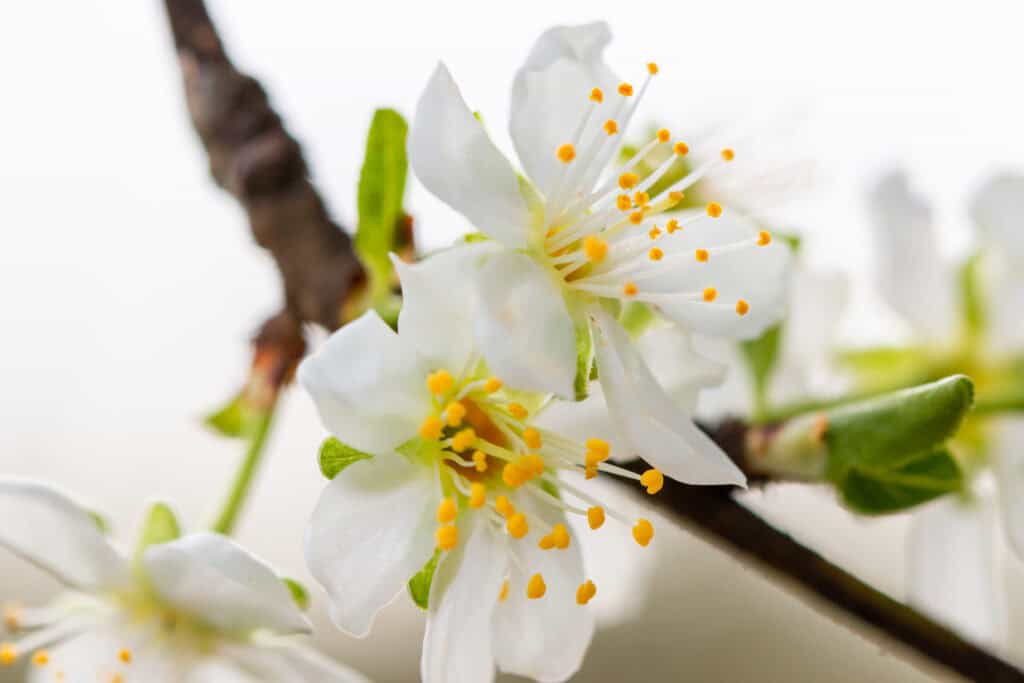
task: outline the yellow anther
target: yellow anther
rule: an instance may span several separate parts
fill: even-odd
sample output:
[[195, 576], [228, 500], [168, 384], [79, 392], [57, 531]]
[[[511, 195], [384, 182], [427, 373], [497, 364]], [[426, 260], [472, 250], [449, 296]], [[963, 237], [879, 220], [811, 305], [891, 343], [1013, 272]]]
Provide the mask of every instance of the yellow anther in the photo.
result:
[[591, 580], [587, 580], [578, 587], [576, 594], [576, 602], [580, 605], [586, 605], [596, 594], [596, 586]]
[[118, 657], [123, 663], [128, 664], [132, 662], [133, 656], [130, 650], [126, 648], [119, 650]]
[[531, 477], [536, 477], [543, 474], [546, 466], [543, 457], [538, 454], [528, 454], [519, 459], [518, 465]]
[[654, 240], [658, 238], [661, 234], [661, 230], [655, 225], [648, 233], [650, 239]]
[[522, 466], [517, 463], [510, 462], [504, 466], [502, 474], [502, 479], [505, 484], [513, 489], [523, 485], [528, 480], [529, 476]]
[[509, 534], [516, 539], [520, 539], [527, 535], [529, 531], [529, 527], [528, 522], [524, 514], [516, 512], [507, 519], [506, 527]]
[[593, 235], [589, 235], [583, 241], [583, 251], [589, 261], [595, 263], [602, 261], [606, 257], [608, 250], [608, 245], [606, 241]]
[[648, 73], [653, 76], [659, 72], [659, 68], [657, 64], [653, 62], [647, 64]]
[[480, 482], [472, 482], [470, 489], [469, 506], [472, 508], [477, 509], [483, 506], [486, 502], [486, 486]]
[[467, 411], [466, 407], [461, 402], [455, 401], [448, 404], [445, 408], [445, 415], [448, 426], [453, 427], [457, 427], [461, 425]]
[[654, 495], [662, 489], [664, 484], [664, 476], [662, 472], [657, 469], [649, 469], [642, 474], [640, 480], [641, 485], [645, 487], [648, 494]]
[[721, 157], [724, 161], [729, 162], [733, 161], [735, 157], [735, 153], [733, 149], [729, 148], [721, 149]]
[[542, 447], [542, 439], [539, 431], [535, 428], [529, 427], [522, 432], [522, 437], [528, 448], [536, 450]]
[[37, 666], [41, 667], [45, 666], [49, 663], [50, 659], [48, 651], [44, 649], [42, 649], [35, 652], [32, 658], [32, 663]]
[[585, 454], [585, 468], [589, 470], [592, 469], [596, 469], [600, 463], [606, 459], [597, 452], [588, 450]]
[[584, 471], [585, 473], [585, 479], [589, 480], [595, 478], [598, 474], [598, 470], [596, 466], [587, 466]]
[[637, 522], [632, 529], [632, 534], [636, 542], [645, 548], [650, 542], [654, 534], [653, 526], [649, 520], [641, 518]]
[[117, 673], [112, 675], [110, 679], [110, 683], [124, 683], [124, 678], [121, 674]]
[[447, 370], [439, 370], [428, 375], [426, 382], [428, 390], [435, 395], [441, 395], [450, 390], [454, 383], [452, 375]]
[[629, 297], [635, 296], [638, 292], [638, 288], [635, 283], [630, 281], [625, 283], [623, 287], [623, 295]]
[[632, 172], [624, 172], [619, 176], [618, 183], [623, 190], [629, 190], [636, 186], [640, 179], [636, 173]]
[[603, 128], [607, 135], [611, 136], [618, 132], [618, 125], [615, 119], [609, 119], [603, 124]]
[[503, 581], [502, 586], [500, 590], [498, 598], [499, 602], [503, 602], [507, 600], [509, 593], [509, 582], [507, 579]]
[[419, 430], [419, 435], [423, 438], [429, 440], [438, 440], [441, 436], [444, 424], [437, 416], [428, 416], [421, 424]]
[[491, 376], [486, 382], [484, 386], [484, 391], [488, 393], [494, 393], [500, 390], [503, 386], [503, 382], [499, 378]]
[[632, 85], [628, 83], [623, 83], [618, 86], [618, 91], [620, 95], [627, 97], [631, 96], [635, 93]]
[[687, 144], [681, 141], [677, 141], [673, 147], [673, 151], [679, 156], [684, 156], [689, 153], [689, 148]]
[[669, 191], [669, 200], [673, 205], [678, 203], [682, 201], [685, 197], [685, 193], [681, 191]]
[[745, 315], [749, 312], [750, 308], [748, 302], [740, 298], [736, 303], [735, 309], [737, 314], [741, 316]]
[[616, 200], [616, 204], [618, 209], [623, 212], [628, 211], [632, 208], [632, 201], [628, 194], [623, 194], [618, 196]]
[[543, 550], [549, 550], [555, 548], [555, 541], [552, 535], [548, 534], [539, 539], [538, 543], [538, 547]]
[[556, 151], [557, 158], [564, 163], [568, 164], [574, 160], [576, 156], [576, 152], [574, 146], [571, 144], [567, 143], [559, 146]]
[[559, 549], [565, 549], [569, 547], [571, 538], [565, 525], [557, 522], [554, 526], [550, 535], [552, 537], [555, 547]]
[[703, 290], [702, 297], [705, 302], [713, 302], [717, 297], [717, 290], [713, 287], [708, 287]]
[[599, 103], [603, 102], [603, 91], [599, 88], [594, 87], [590, 94], [590, 100]]
[[512, 416], [517, 419], [522, 420], [528, 416], [528, 412], [525, 407], [518, 403], [512, 402], [507, 405], [507, 409]]
[[664, 143], [669, 141], [671, 137], [669, 129], [662, 128], [657, 133], [657, 138], [659, 142]]
[[650, 200], [650, 195], [646, 192], [642, 192], [638, 191], [635, 194], [633, 199], [636, 205], [640, 207], [645, 207], [649, 204]]
[[628, 219], [630, 223], [634, 225], [638, 225], [642, 223], [644, 218], [644, 214], [643, 211], [635, 211], [630, 214]]
[[709, 261], [709, 252], [705, 249], [699, 249], [701, 248], [695, 250], [695, 257], [697, 261], [703, 263]]
[[714, 218], [717, 218], [721, 216], [723, 212], [722, 206], [716, 202], [710, 202], [706, 208], [707, 215]]
[[649, 250], [649, 259], [653, 261], [657, 261], [661, 260], [664, 254], [662, 250], [658, 247], [654, 247]]
[[476, 471], [482, 473], [486, 471], [488, 466], [487, 463], [487, 456], [483, 451], [477, 450], [472, 455], [472, 457]]
[[597, 437], [587, 438], [584, 445], [587, 449], [600, 455], [602, 460], [607, 459], [610, 455], [610, 444], [605, 440]]
[[4, 625], [8, 631], [12, 632], [19, 631], [21, 619], [21, 611], [17, 607], [11, 606], [3, 609], [3, 621]]
[[546, 585], [541, 574], [537, 573], [532, 576], [528, 583], [527, 590], [527, 597], [530, 599], [538, 599], [543, 597], [546, 592]]
[[758, 246], [765, 246], [771, 243], [771, 234], [767, 231], [761, 230], [758, 235], [757, 242]]
[[445, 497], [440, 502], [436, 511], [436, 517], [438, 522], [442, 524], [447, 524], [453, 522], [457, 515], [458, 509], [454, 500], [450, 497]]
[[588, 508], [587, 513], [588, 524], [592, 530], [597, 530], [605, 523], [605, 512], [603, 508], [599, 506], [595, 506]]
[[436, 528], [435, 537], [437, 548], [447, 551], [451, 550], [457, 545], [458, 539], [458, 528], [453, 525], [447, 525]]
[[681, 229], [678, 220], [674, 219], [670, 219], [666, 224], [666, 229], [669, 234]]
[[452, 440], [452, 449], [460, 453], [471, 448], [475, 445], [477, 437], [475, 429], [468, 427], [456, 433]]
[[510, 517], [511, 515], [515, 514], [515, 507], [505, 495], [499, 495], [495, 500], [495, 507], [499, 514], [506, 518]]
[[0, 665], [9, 666], [15, 662], [18, 656], [17, 651], [13, 644], [7, 643], [2, 643], [0, 646]]

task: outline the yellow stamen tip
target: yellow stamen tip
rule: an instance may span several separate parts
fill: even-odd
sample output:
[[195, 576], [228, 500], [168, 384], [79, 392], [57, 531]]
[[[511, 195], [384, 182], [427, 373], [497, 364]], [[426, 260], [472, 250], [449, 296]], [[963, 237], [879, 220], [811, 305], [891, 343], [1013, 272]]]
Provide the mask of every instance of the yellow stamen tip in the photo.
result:
[[758, 235], [757, 242], [758, 246], [765, 246], [771, 243], [772, 238], [770, 232], [762, 230]]
[[666, 230], [670, 235], [676, 231], [681, 229], [678, 220], [674, 219], [670, 219], [666, 224]]
[[503, 581], [502, 586], [500, 590], [498, 598], [499, 602], [503, 602], [507, 600], [509, 593], [509, 582], [507, 579]]
[[419, 435], [423, 438], [429, 440], [438, 440], [441, 436], [444, 424], [437, 416], [428, 416], [421, 424], [419, 430]]
[[121, 661], [126, 664], [132, 663], [133, 655], [129, 649], [125, 648], [125, 649], [120, 650], [118, 656]]
[[34, 653], [32, 660], [33, 664], [40, 667], [46, 666], [49, 663], [50, 659], [48, 651], [44, 649], [41, 649]]
[[632, 534], [636, 542], [645, 548], [650, 542], [654, 534], [654, 530], [650, 521], [646, 519], [639, 519], [632, 529]]
[[638, 288], [636, 284], [632, 282], [626, 282], [623, 287], [623, 295], [627, 297], [631, 297], [635, 296], [638, 292]]
[[585, 441], [585, 447], [589, 450], [601, 455], [602, 459], [607, 459], [610, 454], [610, 445], [606, 440], [592, 436]]
[[452, 375], [447, 370], [439, 370], [428, 375], [426, 382], [428, 390], [435, 395], [441, 395], [450, 390], [454, 383]]
[[576, 602], [580, 605], [586, 605], [596, 594], [596, 586], [591, 580], [587, 580], [578, 587], [576, 594]]
[[608, 250], [608, 245], [606, 241], [593, 235], [585, 237], [583, 244], [583, 251], [589, 261], [595, 263], [602, 261], [607, 256]]
[[573, 161], [576, 157], [576, 152], [574, 146], [571, 144], [567, 143], [559, 146], [556, 151], [556, 155], [559, 160], [567, 164]]
[[650, 200], [650, 195], [646, 192], [638, 192], [634, 196], [634, 201], [637, 206], [641, 207], [645, 207], [649, 204]]
[[745, 315], [750, 311], [750, 307], [747, 301], [741, 299], [736, 302], [735, 310], [737, 314], [741, 316]]
[[551, 536], [555, 547], [559, 549], [567, 549], [569, 546], [571, 541], [571, 537], [565, 525], [561, 523], [557, 523], [553, 527], [552, 531], [550, 535]]
[[538, 542], [538, 547], [542, 550], [549, 550], [555, 548], [555, 542], [553, 537], [549, 534], [550, 535], [543, 536]]
[[669, 191], [669, 199], [672, 204], [677, 204], [682, 201], [685, 197], [685, 193], [681, 191]]
[[711, 202], [707, 205], [706, 210], [709, 217], [717, 218], [721, 216], [723, 212], [722, 206], [716, 202]]
[[503, 517], [507, 518], [514, 514], [515, 514], [515, 507], [505, 495], [499, 495], [495, 500], [495, 508]]
[[618, 183], [623, 190], [629, 190], [637, 185], [640, 179], [637, 173], [631, 172], [624, 172], [619, 176]]
[[486, 382], [484, 386], [485, 392], [490, 393], [494, 393], [500, 390], [503, 386], [503, 381], [496, 377], [490, 377]]
[[8, 631], [13, 632], [20, 630], [21, 616], [21, 612], [17, 607], [8, 607], [3, 610], [3, 621], [4, 625]]
[[650, 239], [654, 240], [658, 238], [661, 234], [661, 230], [655, 225], [648, 233]]
[[18, 656], [16, 648], [11, 643], [2, 643], [0, 646], [0, 665], [6, 666], [10, 666], [17, 660]]
[[529, 474], [517, 463], [508, 463], [503, 467], [502, 478], [503, 482], [508, 486], [512, 488], [517, 488], [527, 482]]
[[657, 493], [663, 488], [664, 482], [664, 477], [662, 472], [657, 469], [649, 469], [642, 474], [640, 480], [641, 485], [645, 487], [648, 494], [653, 495]]
[[623, 212], [628, 211], [632, 208], [632, 202], [629, 196], [624, 194], [618, 196], [616, 200], [616, 204], [618, 209]]
[[537, 477], [544, 473], [546, 465], [543, 457], [538, 454], [528, 454], [519, 459], [519, 467], [523, 469], [530, 477]]
[[685, 142], [679, 141], [674, 144], [673, 149], [676, 155], [681, 156], [685, 156], [690, 151], [688, 146]]
[[713, 302], [717, 297], [717, 290], [713, 287], [708, 287], [703, 290], [702, 297], [705, 302]]
[[629, 97], [634, 94], [634, 90], [632, 85], [628, 83], [623, 83], [618, 86], [618, 90], [619, 94], [625, 97]]
[[486, 501], [486, 486], [480, 482], [474, 482], [471, 484], [470, 491], [469, 504], [471, 508], [478, 509], [484, 505]]
[[475, 430], [468, 427], [459, 431], [452, 439], [452, 449], [460, 453], [471, 448], [475, 445], [477, 437]]
[[457, 515], [457, 506], [454, 500], [450, 497], [446, 497], [441, 500], [436, 512], [436, 518], [439, 523], [444, 524], [448, 524], [454, 521]]
[[508, 404], [507, 408], [510, 414], [515, 418], [521, 420], [525, 419], [528, 415], [528, 412], [521, 404], [513, 402]]
[[612, 119], [608, 119], [603, 125], [603, 128], [607, 135], [611, 136], [618, 132], [618, 125], [616, 120]]
[[585, 466], [585, 479], [589, 480], [597, 477], [598, 473], [598, 470], [596, 466]]
[[649, 250], [649, 259], [653, 261], [658, 261], [662, 259], [664, 254], [662, 248], [654, 247]]
[[445, 408], [445, 415], [448, 426], [452, 427], [456, 427], [460, 426], [467, 412], [466, 407], [461, 403], [457, 401], [448, 404]]
[[436, 528], [435, 536], [436, 544], [439, 549], [447, 551], [451, 550], [457, 545], [458, 539], [458, 528], [453, 525], [447, 525]]
[[590, 100], [599, 103], [603, 102], [603, 91], [599, 88], [594, 87], [590, 94]]
[[515, 513], [508, 518], [506, 524], [507, 531], [513, 538], [520, 539], [527, 535], [529, 531], [528, 521], [523, 513]]
[[733, 161], [735, 157], [735, 153], [733, 149], [729, 148], [724, 148], [726, 149], [721, 150], [721, 157], [724, 161], [728, 162]]
[[638, 225], [642, 223], [644, 218], [644, 213], [641, 211], [635, 211], [629, 215], [629, 222], [634, 225]]
[[483, 451], [477, 450], [473, 453], [472, 457], [476, 471], [482, 473], [486, 471], [488, 466], [487, 463], [487, 456]]
[[592, 530], [597, 530], [605, 523], [605, 512], [603, 508], [599, 506], [595, 506], [588, 508], [587, 513], [588, 524]]
[[657, 133], [657, 138], [659, 142], [664, 143], [669, 141], [671, 137], [670, 130], [662, 128]]
[[528, 583], [527, 590], [527, 597], [530, 599], [538, 599], [543, 597], [546, 592], [546, 585], [541, 574], [537, 573], [532, 576]]
[[706, 263], [709, 259], [709, 252], [705, 249], [696, 249], [695, 253], [695, 257], [698, 262]]

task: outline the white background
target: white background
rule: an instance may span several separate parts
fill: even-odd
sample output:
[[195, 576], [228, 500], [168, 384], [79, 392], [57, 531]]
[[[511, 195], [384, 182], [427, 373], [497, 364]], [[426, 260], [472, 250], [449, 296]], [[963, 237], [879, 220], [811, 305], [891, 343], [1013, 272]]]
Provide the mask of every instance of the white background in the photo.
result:
[[[238, 448], [203, 431], [198, 421], [244, 378], [248, 333], [279, 304], [276, 275], [267, 256], [251, 243], [242, 214], [213, 184], [183, 107], [179, 74], [160, 3], [150, 0], [41, 0], [0, 7], [0, 471], [55, 479], [109, 514], [120, 537], [130, 541], [146, 497], [168, 497], [193, 527], [207, 521], [230, 474]], [[811, 259], [846, 269], [860, 283], [871, 269], [863, 194], [874, 174], [897, 163], [909, 169], [916, 186], [937, 204], [947, 254], [961, 254], [968, 239], [963, 202], [987, 171], [1024, 165], [1021, 23], [1014, 3], [941, 4], [932, 2], [625, 3], [585, 2], [451, 3], [211, 2], [227, 46], [240, 68], [261, 79], [304, 148], [334, 215], [350, 226], [365, 130], [375, 106], [393, 106], [409, 115], [435, 61], [443, 59], [506, 150], [507, 90], [534, 37], [551, 24], [607, 18], [616, 36], [608, 57], [622, 75], [640, 77], [645, 61], [657, 60], [663, 69], [643, 106], [646, 117], [685, 133], [734, 124], [748, 132], [767, 169], [813, 168], [787, 185], [794, 200], [778, 215], [811, 235]], [[614, 538], [595, 551], [599, 587], [631, 607], [600, 632], [580, 680], [622, 680], [644, 670], [655, 681], [677, 673], [693, 680], [911, 680], [916, 674], [898, 657], [820, 616], [708, 545], [664, 525], [654, 546], [623, 561]], [[321, 484], [312, 458], [322, 433], [304, 395], [289, 396], [241, 538], [286, 573], [302, 577], [302, 529]], [[898, 597], [902, 592], [904, 520], [854, 521], [819, 493], [780, 488], [758, 498], [774, 520]], [[318, 602], [319, 642], [379, 680], [411, 680], [416, 671], [422, 617], [403, 598], [384, 613], [372, 638], [358, 643], [329, 629]], [[407, 200], [429, 246], [442, 244], [466, 227], [459, 217], [414, 185]], [[8, 555], [0, 554], [0, 600], [46, 597], [54, 587]], [[858, 295], [844, 332], [857, 340], [892, 332], [869, 295]]]

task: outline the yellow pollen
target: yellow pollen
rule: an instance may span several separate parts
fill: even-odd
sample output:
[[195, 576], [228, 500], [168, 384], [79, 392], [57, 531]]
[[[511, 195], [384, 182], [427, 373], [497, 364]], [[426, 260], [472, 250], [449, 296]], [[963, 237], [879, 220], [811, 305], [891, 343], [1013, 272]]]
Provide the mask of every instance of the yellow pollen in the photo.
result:
[[750, 307], [747, 301], [740, 299], [736, 302], [735, 310], [737, 314], [741, 316], [746, 315], [749, 311]]
[[657, 261], [661, 260], [664, 254], [662, 250], [658, 247], [654, 247], [649, 250], [649, 259], [653, 261]]
[[599, 506], [595, 506], [588, 508], [587, 513], [588, 524], [592, 530], [597, 530], [605, 523], [605, 512], [603, 508]]
[[6, 629], [12, 632], [17, 631], [20, 627], [21, 612], [18, 608], [13, 606], [11, 607], [6, 607], [3, 611], [3, 622]]
[[527, 520], [524, 514], [520, 513], [515, 513], [507, 519], [506, 527], [509, 534], [516, 539], [520, 539], [527, 535], [529, 528]]
[[603, 439], [594, 437], [586, 439], [585, 446], [588, 450], [599, 454], [602, 460], [607, 459], [610, 455], [610, 444]]
[[502, 586], [500, 590], [498, 598], [499, 602], [503, 602], [507, 600], [509, 592], [509, 582], [507, 579], [503, 581]]
[[767, 231], [763, 230], [759, 232], [757, 242], [758, 246], [765, 246], [771, 243], [771, 234]]
[[118, 656], [121, 662], [127, 664], [131, 663], [133, 656], [130, 650], [126, 648], [120, 650]]
[[618, 86], [618, 90], [619, 94], [625, 97], [629, 97], [634, 94], [634, 90], [632, 85], [628, 83], [623, 83]]
[[659, 68], [657, 64], [653, 62], [647, 63], [647, 68], [650, 75], [655, 75], [659, 72]]
[[470, 490], [469, 504], [471, 508], [477, 509], [483, 506], [486, 501], [486, 487], [483, 483], [477, 482], [472, 482]]
[[542, 537], [538, 542], [538, 547], [542, 550], [549, 550], [555, 547], [555, 542], [553, 536], [549, 534]]
[[441, 420], [433, 415], [425, 419], [421, 424], [419, 430], [419, 435], [423, 438], [429, 440], [435, 440], [440, 439], [444, 425]]
[[632, 534], [636, 542], [645, 548], [650, 542], [654, 534], [653, 526], [649, 520], [641, 518], [637, 522], [632, 529]]
[[541, 436], [538, 430], [531, 427], [523, 431], [522, 436], [528, 448], [535, 450], [541, 448], [542, 444]]
[[681, 141], [677, 141], [673, 147], [673, 151], [679, 156], [684, 156], [689, 153], [689, 148], [687, 144]]
[[603, 128], [607, 135], [611, 136], [618, 132], [618, 125], [615, 119], [609, 119], [603, 124]]
[[661, 234], [661, 230], [656, 225], [648, 232], [650, 239], [654, 240], [658, 238]]
[[110, 680], [110, 683], [124, 683], [124, 679], [122, 675], [118, 673], [112, 676]]
[[449, 497], [444, 497], [441, 501], [437, 509], [436, 514], [437, 521], [442, 524], [448, 524], [455, 520], [457, 513], [457, 506], [454, 500]]
[[538, 599], [543, 597], [546, 592], [546, 585], [541, 574], [537, 573], [532, 576], [528, 583], [527, 590], [527, 597], [530, 599]]
[[596, 594], [596, 586], [591, 580], [587, 580], [578, 587], [576, 594], [576, 602], [580, 605], [586, 605]]
[[589, 480], [595, 478], [598, 474], [598, 470], [596, 466], [589, 466], [589, 465], [585, 467], [585, 479]]
[[723, 212], [721, 205], [715, 202], [712, 202], [707, 205], [706, 210], [709, 217], [717, 218], [721, 216]]
[[525, 419], [528, 415], [528, 412], [521, 404], [513, 402], [508, 404], [507, 408], [510, 414], [515, 418], [521, 420]]
[[500, 390], [503, 386], [503, 381], [496, 377], [490, 377], [486, 382], [484, 386], [485, 392], [490, 393], [494, 393]]
[[636, 205], [641, 207], [645, 207], [649, 204], [650, 200], [649, 194], [645, 192], [637, 192], [634, 196], [634, 201]]
[[477, 450], [473, 453], [472, 457], [476, 471], [482, 473], [487, 470], [487, 464], [486, 455], [483, 451]]
[[545, 462], [542, 456], [535, 454], [528, 454], [519, 459], [519, 467], [525, 471], [531, 477], [537, 477], [544, 473], [545, 467]]
[[460, 453], [473, 447], [476, 442], [477, 436], [474, 429], [468, 427], [456, 433], [452, 440], [452, 449]]
[[598, 263], [606, 257], [608, 250], [608, 245], [606, 241], [593, 235], [585, 237], [583, 244], [583, 250], [589, 262]]
[[670, 219], [666, 224], [666, 229], [669, 234], [673, 233], [677, 230], [681, 229], [678, 220], [674, 219]]
[[603, 102], [603, 91], [599, 88], [594, 87], [591, 92], [590, 97], [591, 101], [599, 103]]
[[664, 482], [664, 477], [661, 471], [657, 469], [649, 469], [642, 474], [640, 480], [641, 485], [645, 487], [648, 494], [653, 495], [657, 493], [663, 488]]
[[623, 287], [623, 292], [624, 296], [631, 297], [635, 296], [639, 292], [636, 284], [630, 281], [625, 283]]
[[709, 261], [709, 252], [705, 249], [696, 249], [695, 253], [695, 257], [697, 261], [703, 263]]
[[717, 290], [713, 287], [708, 287], [703, 290], [702, 297], [705, 302], [713, 302], [717, 297]]
[[568, 164], [574, 160], [576, 156], [576, 152], [574, 146], [571, 144], [567, 143], [559, 146], [556, 151], [557, 158], [564, 163]]
[[726, 149], [721, 150], [721, 157], [724, 161], [729, 162], [733, 161], [735, 157], [735, 153], [733, 149], [729, 148], [724, 148]]
[[502, 474], [502, 479], [505, 484], [512, 488], [517, 488], [525, 483], [530, 475], [517, 463], [510, 462], [504, 466]]
[[629, 215], [629, 222], [634, 225], [638, 225], [643, 222], [644, 216], [643, 211], [635, 211]]
[[515, 514], [515, 507], [506, 496], [500, 494], [495, 500], [495, 508], [503, 517], [507, 518], [514, 514]]
[[664, 143], [669, 141], [671, 137], [669, 130], [662, 128], [657, 133], [657, 138], [659, 142]]
[[677, 204], [682, 201], [685, 197], [685, 193], [681, 191], [669, 191], [669, 199], [672, 204]]
[[449, 427], [456, 427], [460, 426], [467, 411], [466, 407], [462, 403], [455, 401], [448, 404], [445, 409], [446, 420]]
[[585, 454], [585, 468], [589, 470], [598, 468], [598, 466], [605, 458], [593, 451], [587, 451]]
[[17, 651], [13, 645], [9, 643], [2, 643], [0, 646], [0, 665], [9, 666], [15, 662], [18, 656]]
[[616, 204], [618, 209], [623, 212], [628, 211], [632, 208], [632, 202], [629, 196], [624, 194], [618, 196], [616, 200]]
[[625, 172], [620, 175], [618, 182], [619, 186], [624, 190], [628, 190], [636, 186], [640, 179], [636, 173], [632, 172]]
[[426, 381], [428, 390], [435, 395], [441, 395], [449, 391], [455, 382], [452, 376], [447, 370], [439, 370], [429, 374]]
[[40, 667], [46, 666], [49, 663], [50, 659], [48, 651], [44, 649], [41, 649], [34, 653], [32, 660], [33, 664]]
[[555, 547], [559, 549], [565, 549], [569, 547], [571, 538], [565, 524], [558, 523], [553, 526], [551, 534]]
[[457, 545], [458, 539], [458, 528], [453, 525], [447, 525], [436, 528], [435, 536], [436, 544], [439, 549], [447, 551], [451, 550]]

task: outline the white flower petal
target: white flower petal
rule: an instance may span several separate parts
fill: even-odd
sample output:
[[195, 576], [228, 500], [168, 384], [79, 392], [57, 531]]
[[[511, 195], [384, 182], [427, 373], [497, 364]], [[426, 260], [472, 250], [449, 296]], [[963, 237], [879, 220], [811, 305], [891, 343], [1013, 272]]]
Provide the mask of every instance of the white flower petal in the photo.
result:
[[1004, 418], [999, 421], [995, 437], [993, 461], [1003, 526], [1011, 548], [1019, 559], [1024, 560], [1024, 419]]
[[476, 322], [476, 339], [491, 371], [509, 386], [517, 389], [552, 393], [567, 399], [573, 399], [577, 354], [575, 329], [560, 289], [551, 274], [529, 257], [521, 253], [506, 251], [490, 257], [477, 273], [477, 284], [481, 303]]
[[942, 262], [932, 221], [932, 211], [924, 201], [911, 193], [905, 173], [897, 171], [889, 174], [879, 181], [871, 192], [870, 201], [876, 232], [876, 258], [878, 266], [877, 278], [881, 293], [889, 305], [909, 323], [917, 333], [933, 339], [943, 339], [954, 331], [956, 303], [952, 285], [953, 278]]
[[491, 621], [507, 566], [507, 551], [501, 538], [488, 527], [489, 522], [482, 514], [468, 513], [459, 522], [460, 543], [441, 558], [434, 576], [429, 597], [429, 609], [421, 663], [421, 676], [423, 683], [486, 683], [494, 679], [494, 662], [491, 633]]
[[440, 496], [432, 471], [395, 454], [357, 462], [339, 473], [325, 488], [313, 513], [306, 539], [306, 557], [311, 573], [325, 588], [331, 598], [331, 617], [340, 628], [358, 637], [369, 633], [374, 616], [405, 588], [407, 581], [421, 569], [434, 553], [434, 515]]
[[694, 425], [690, 416], [676, 406], [653, 377], [620, 325], [603, 310], [595, 306], [591, 311], [597, 323], [595, 346], [599, 378], [609, 410], [609, 417], [629, 445], [629, 455], [638, 455], [673, 479], [690, 484], [732, 484], [745, 486], [745, 476], [714, 442]]
[[1024, 176], [1013, 174], [1000, 174], [988, 180], [976, 193], [970, 205], [970, 214], [980, 233], [982, 244], [1005, 254], [1018, 264], [1024, 263]]
[[272, 681], [276, 683], [369, 683], [369, 679], [358, 672], [342, 665], [310, 648], [287, 642], [273, 642], [263, 638], [251, 645], [227, 645], [221, 649], [221, 653], [235, 663], [239, 668], [252, 674], [261, 681]]
[[190, 670], [188, 676], [184, 679], [184, 683], [267, 683], [265, 679], [249, 674], [232, 661], [222, 657], [207, 657]]
[[404, 298], [398, 322], [401, 337], [409, 341], [432, 368], [445, 368], [457, 374], [464, 366], [476, 347], [474, 325], [478, 303], [477, 293], [472, 284], [476, 272], [485, 257], [502, 248], [493, 242], [455, 247], [431, 256], [413, 265], [392, 257], [401, 280]]
[[224, 632], [247, 632], [254, 629], [265, 629], [280, 633], [310, 632], [311, 628], [305, 616], [300, 612], [283, 580], [266, 564], [230, 539], [219, 534], [203, 532], [189, 535], [174, 541], [149, 547], [143, 555], [143, 564], [154, 589], [165, 602]]
[[420, 99], [409, 139], [409, 152], [411, 164], [418, 178], [428, 190], [462, 214], [479, 230], [511, 248], [518, 248], [526, 245], [530, 216], [515, 170], [489, 138], [483, 127], [468, 107], [445, 65], [439, 63]]
[[581, 137], [584, 142], [579, 147], [582, 154], [592, 136], [601, 132], [601, 125], [610, 117], [615, 106], [615, 89], [620, 81], [603, 61], [603, 51], [611, 39], [610, 29], [604, 21], [584, 25], [553, 27], [540, 36], [523, 66], [517, 73], [512, 88], [510, 104], [510, 132], [518, 155], [528, 176], [545, 194], [549, 194], [562, 166], [554, 154], [560, 145], [569, 142], [588, 107], [591, 90], [596, 87], [602, 88], [606, 94], [605, 101], [592, 116], [591, 123]]
[[430, 412], [430, 397], [425, 384], [427, 370], [413, 349], [371, 311], [337, 331], [316, 352], [301, 363], [298, 372], [299, 381], [312, 397], [325, 427], [346, 444], [370, 453], [387, 453], [416, 435], [420, 422]]
[[0, 545], [51, 573], [66, 585], [88, 592], [98, 592], [123, 586], [131, 579], [127, 562], [108, 541], [100, 530], [93, 516], [62, 492], [41, 482], [11, 478], [1, 478], [0, 486]]
[[910, 558], [908, 584], [908, 602], [980, 644], [1001, 647], [1005, 638], [1005, 603], [1001, 582], [995, 576], [992, 530], [992, 514], [988, 501], [983, 499], [964, 503], [948, 495], [929, 505], [916, 514], [909, 541]]
[[[145, 639], [146, 632], [141, 628], [132, 628], [117, 624], [105, 623], [91, 628], [48, 649], [49, 661], [46, 667], [28, 666], [28, 683], [53, 683], [57, 671], [65, 672], [63, 680], [73, 683], [79, 681], [112, 681], [117, 674], [128, 680], [149, 681], [175, 681], [180, 680], [189, 663], [187, 655]], [[131, 664], [125, 664], [120, 657], [121, 652], [126, 649], [132, 654]]]
[[[540, 550], [537, 543], [546, 532], [533, 527], [525, 538], [511, 542], [511, 549], [519, 558], [520, 562], [510, 564], [509, 593], [505, 601], [498, 603], [494, 613], [493, 627], [495, 655], [500, 670], [547, 683], [566, 681], [579, 669], [594, 632], [593, 607], [576, 605], [576, 590], [585, 579], [578, 538], [573, 534], [564, 513], [524, 493], [515, 497], [514, 503], [518, 509], [551, 525], [562, 523], [570, 530], [571, 542], [567, 549]], [[529, 599], [526, 595], [527, 584], [534, 573], [540, 573], [546, 585], [546, 593], [541, 599]]]

